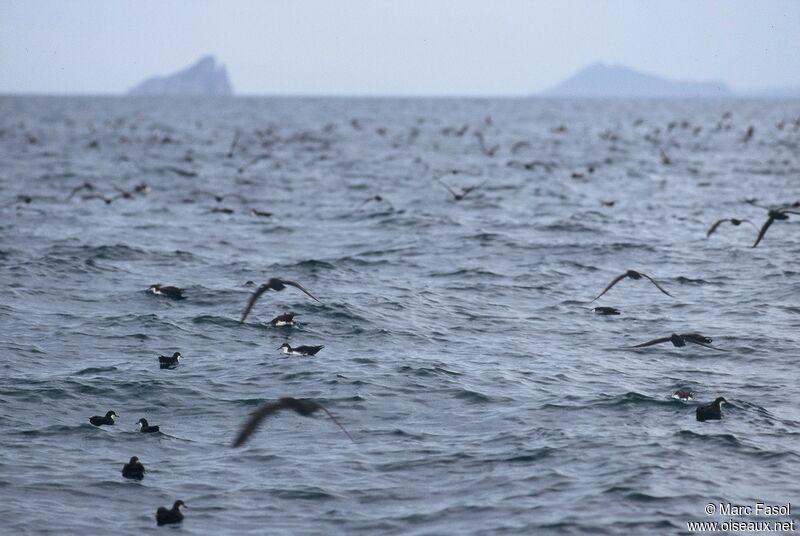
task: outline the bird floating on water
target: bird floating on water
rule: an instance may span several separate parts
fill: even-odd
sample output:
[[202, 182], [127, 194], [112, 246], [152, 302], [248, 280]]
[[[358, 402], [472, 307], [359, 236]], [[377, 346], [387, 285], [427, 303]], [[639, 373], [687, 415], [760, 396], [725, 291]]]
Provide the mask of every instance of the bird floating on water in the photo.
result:
[[596, 307], [591, 310], [596, 314], [601, 315], [619, 315], [621, 314], [619, 310], [613, 307]]
[[293, 319], [296, 313], [288, 312], [277, 316], [270, 321], [270, 326], [276, 327], [295, 326]]
[[278, 278], [272, 278], [266, 283], [261, 285], [251, 296], [248, 302], [240, 320], [240, 324], [243, 323], [258, 299], [268, 290], [280, 291], [284, 290], [287, 286], [291, 286], [300, 290], [319, 303], [322, 303], [314, 296], [298, 283], [291, 281]]
[[158, 359], [161, 369], [171, 369], [177, 367], [182, 359], [182, 355], [178, 352], [174, 352], [172, 356], [166, 356], [160, 355]]
[[95, 426], [110, 425], [115, 425], [115, 420], [118, 416], [113, 410], [108, 412], [103, 416], [92, 416], [89, 420], [90, 423]]
[[728, 402], [724, 397], [719, 397], [711, 403], [707, 405], [699, 406], [696, 410], [696, 419], [702, 422], [708, 420], [721, 420], [722, 416], [721, 409], [721, 405]]
[[157, 509], [156, 516], [156, 521], [159, 526], [167, 524], [177, 524], [183, 522], [184, 517], [179, 508], [186, 506], [182, 500], [178, 500], [174, 502], [172, 509], [168, 509], [162, 506]]
[[156, 433], [160, 431], [160, 427], [158, 425], [150, 426], [145, 418], [140, 418], [137, 422], [138, 427], [140, 432], [145, 433]]
[[595, 298], [591, 301], [595, 301], [603, 295], [621, 280], [627, 277], [634, 280], [638, 280], [643, 277], [647, 279], [663, 293], [671, 297], [673, 296], [654, 281], [651, 277], [646, 274], [632, 270], [628, 270], [628, 271], [618, 276]]
[[149, 287], [149, 291], [156, 295], [163, 296], [173, 299], [184, 299], [183, 290], [177, 287], [171, 286], [165, 286], [158, 284], [154, 284]]
[[672, 398], [680, 400], [688, 401], [693, 399], [693, 394], [690, 390], [686, 389], [679, 389], [673, 393]]
[[334, 416], [322, 405], [312, 400], [304, 399], [298, 399], [290, 397], [284, 397], [275, 402], [268, 403], [263, 405], [254, 412], [245, 424], [235, 439], [232, 445], [235, 449], [245, 443], [248, 439], [256, 430], [263, 420], [275, 413], [282, 410], [290, 410], [294, 411], [300, 415], [307, 417], [319, 410], [324, 411], [333, 422], [353, 441], [353, 438]]
[[128, 463], [123, 466], [122, 472], [122, 476], [126, 478], [138, 480], [142, 480], [144, 477], [145, 469], [143, 465], [136, 456], [133, 456]]
[[292, 355], [313, 356], [317, 354], [320, 350], [324, 348], [324, 345], [312, 346], [303, 346], [291, 347], [288, 343], [284, 343], [277, 349], [281, 350], [282, 349], [284, 353]]

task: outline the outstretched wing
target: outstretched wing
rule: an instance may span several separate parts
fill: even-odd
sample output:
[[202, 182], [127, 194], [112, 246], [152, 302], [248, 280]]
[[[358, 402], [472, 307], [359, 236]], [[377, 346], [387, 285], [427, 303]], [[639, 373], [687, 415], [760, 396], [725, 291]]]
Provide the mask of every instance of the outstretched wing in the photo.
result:
[[767, 221], [763, 225], [759, 232], [758, 236], [755, 242], [751, 247], [754, 248], [757, 246], [764, 236], [769, 227], [771, 226], [775, 218], [769, 217]]
[[641, 272], [639, 272], [642, 276], [646, 278], [652, 283], [663, 293], [671, 297], [673, 297], [672, 295], [665, 290], [654, 280], [649, 276], [648, 275]]
[[666, 342], [670, 341], [672, 339], [669, 337], [661, 337], [663, 338], [658, 338], [644, 343], [632, 346], [622, 347], [621, 348], [629, 349], [646, 347]]
[[284, 405], [280, 402], [275, 403], [268, 403], [263, 405], [254, 412], [244, 425], [232, 444], [234, 448], [241, 446], [255, 431], [264, 419], [276, 412], [284, 408]]
[[615, 278], [597, 297], [592, 300], [592, 302], [597, 300], [621, 280], [627, 276], [627, 273], [623, 273]]
[[293, 286], [293, 287], [297, 288], [313, 299], [319, 303], [322, 303], [314, 296], [298, 283], [292, 281], [286, 280], [281, 280], [281, 282], [285, 285]]
[[351, 441], [356, 442], [353, 438], [345, 428], [341, 424], [325, 407], [318, 403], [318, 407], [323, 410], [334, 423], [344, 432]]
[[707, 232], [707, 239], [712, 234], [715, 232], [719, 225], [725, 222], [730, 221], [729, 219], [720, 219], [712, 225], [710, 229]]
[[460, 194], [458, 194], [453, 190], [445, 183], [440, 179], [436, 178], [434, 179], [438, 182], [448, 190], [454, 198], [458, 198]]
[[480, 184], [462, 188], [462, 195], [461, 193], [462, 200], [468, 194], [480, 188], [487, 183], [489, 179], [485, 180], [481, 183]]
[[261, 285], [251, 296], [248, 302], [240, 320], [240, 324], [243, 323], [246, 318], [249, 314], [256, 302], [260, 297], [263, 293], [267, 291], [269, 287], [265, 285]]
[[726, 351], [706, 343], [700, 342], [699, 340], [695, 340], [691, 338], [688, 338], [684, 337], [685, 341], [690, 343], [695, 344], [709, 348], [719, 351]]

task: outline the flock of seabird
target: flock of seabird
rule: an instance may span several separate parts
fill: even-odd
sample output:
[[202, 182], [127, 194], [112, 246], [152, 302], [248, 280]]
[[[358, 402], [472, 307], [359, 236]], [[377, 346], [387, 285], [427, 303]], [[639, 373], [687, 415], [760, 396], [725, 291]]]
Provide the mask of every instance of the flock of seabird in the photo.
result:
[[[250, 416], [232, 442], [232, 447], [240, 447], [254, 434], [262, 422], [275, 413], [286, 410], [308, 417], [319, 411], [324, 413], [352, 440], [352, 436], [325, 407], [313, 400], [284, 397], [275, 402], [265, 403]], [[768, 218], [759, 230], [749, 219], [726, 218], [716, 221], [705, 234], [709, 238], [723, 222], [738, 226], [743, 223], [749, 223], [758, 233], [752, 247], [757, 247], [774, 222], [788, 219], [790, 214], [800, 215], [800, 201], [793, 204], [774, 207], [761, 207], [768, 210]], [[68, 201], [83, 191], [82, 200], [100, 200], [109, 205], [120, 199], [131, 199], [135, 196], [149, 192], [150, 187], [144, 182], [127, 191], [115, 186], [115, 193], [110, 195], [99, 193], [95, 185], [89, 182], [85, 182], [72, 189], [66, 199]], [[292, 286], [318, 302], [317, 298], [297, 282], [279, 278], [271, 278], [252, 293], [242, 313], [239, 324], [244, 322], [260, 298], [269, 290], [278, 292]], [[680, 347], [692, 344], [716, 350], [721, 350], [711, 345], [712, 339], [699, 333], [673, 334], [624, 348], [637, 349], [665, 343]], [[629, 270], [613, 279], [592, 302], [596, 301], [624, 279], [639, 280], [644, 278], [666, 296], [673, 296], [650, 276], [639, 271]], [[186, 505], [178, 499], [171, 508], [159, 507], [156, 513], [157, 525], [182, 523], [183, 515], [180, 509]], [[696, 407], [696, 420], [701, 421], [722, 419], [721, 405], [727, 401], [721, 396], [709, 404]], [[485, 185], [485, 181], [455, 190], [438, 176], [433, 178], [450, 193], [454, 201], [461, 201]], [[134, 456], [122, 468], [122, 477], [142, 481], [146, 470], [138, 457]], [[154, 283], [148, 290], [155, 295], [177, 300], [185, 299], [182, 288]], [[287, 341], [278, 348], [290, 355], [315, 356], [325, 345], [304, 345], [292, 347]], [[220, 194], [204, 190], [194, 190], [193, 196], [206, 196], [219, 203], [227, 199], [236, 199], [246, 204], [245, 197], [237, 193]], [[499, 145], [488, 146], [482, 132], [478, 130], [475, 134], [482, 154], [492, 158], [499, 149]], [[114, 425], [118, 415], [113, 411], [109, 411], [103, 416], [93, 416], [88, 421], [95, 426]], [[540, 161], [524, 162], [512, 161], [507, 164], [531, 170], [541, 167], [549, 171], [556, 164]], [[170, 356], [158, 356], [161, 369], [172, 369], [178, 366], [182, 357], [179, 351]], [[274, 327], [295, 326], [294, 313], [288, 312], [275, 317], [270, 323]], [[360, 210], [369, 203], [384, 203], [393, 210], [393, 206], [383, 195], [373, 195], [362, 202], [355, 210]], [[159, 433], [160, 426], [151, 426], [143, 416], [137, 422], [140, 433]], [[269, 157], [269, 153], [255, 156], [238, 168], [239, 173]], [[470, 127], [465, 125], [460, 128], [450, 127], [442, 130], [443, 134], [462, 137]], [[614, 307], [598, 306], [591, 310], [600, 315], [619, 315], [620, 311]], [[0, 207], [4, 208], [16, 204], [29, 204], [34, 200], [31, 196], [19, 195], [15, 200]], [[227, 155], [228, 159], [233, 157], [242, 133], [237, 129]], [[680, 400], [692, 400], [693, 395], [690, 390], [680, 389], [671, 396]], [[659, 148], [661, 163], [667, 167], [673, 162], [663, 148]], [[479, 175], [470, 171], [451, 169], [444, 172], [445, 175]], [[517, 142], [511, 149], [512, 155], [528, 146], [529, 142]], [[251, 215], [268, 218], [272, 213], [251, 208]], [[718, 125], [718, 130], [731, 127], [725, 123], [731, 116], [726, 113]], [[660, 128], [644, 137], [655, 144]], [[754, 131], [752, 125], [745, 134], [742, 141], [747, 142], [753, 137]], [[233, 213], [233, 209], [214, 207], [211, 212]], [[364, 128], [356, 118], [350, 124], [356, 131]], [[679, 127], [688, 128], [687, 124], [670, 123], [668, 130]], [[555, 134], [565, 132], [568, 128], [563, 125], [552, 130]], [[483, 120], [487, 126], [493, 124], [490, 116]], [[592, 174], [596, 168], [592, 164], [585, 171]], [[573, 172], [573, 178], [583, 177], [583, 172]], [[613, 206], [615, 201], [603, 201], [604, 206]], [[603, 135], [611, 139], [616, 135], [609, 131]], [[386, 131], [378, 129], [377, 134], [385, 135]], [[700, 126], [693, 131], [696, 136]], [[636, 127], [643, 121], [637, 120]], [[753, 201], [747, 202], [758, 207]]]

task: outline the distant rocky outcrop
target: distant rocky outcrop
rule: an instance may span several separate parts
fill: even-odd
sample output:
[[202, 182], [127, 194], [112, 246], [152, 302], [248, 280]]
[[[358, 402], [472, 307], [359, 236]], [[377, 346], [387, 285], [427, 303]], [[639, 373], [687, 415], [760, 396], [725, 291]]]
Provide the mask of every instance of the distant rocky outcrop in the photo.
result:
[[234, 94], [229, 81], [225, 67], [217, 62], [213, 56], [208, 55], [201, 58], [194, 64], [187, 68], [170, 75], [150, 78], [129, 90], [128, 95], [194, 95], [217, 96], [228, 96]]
[[722, 81], [697, 82], [671, 80], [657, 76], [640, 72], [623, 66], [615, 66], [598, 63], [587, 67], [541, 95], [552, 97], [711, 97], [731, 96], [731, 92]]

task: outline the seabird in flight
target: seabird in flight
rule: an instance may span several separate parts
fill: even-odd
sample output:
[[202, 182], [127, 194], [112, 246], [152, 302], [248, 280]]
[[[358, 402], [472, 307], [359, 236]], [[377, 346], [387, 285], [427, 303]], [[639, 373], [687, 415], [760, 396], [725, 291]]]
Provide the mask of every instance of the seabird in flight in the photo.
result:
[[241, 317], [240, 324], [243, 323], [258, 299], [268, 290], [281, 291], [287, 287], [285, 286], [294, 286], [319, 303], [322, 303], [309, 292], [299, 284], [295, 282], [278, 278], [272, 278], [266, 283], [261, 285], [251, 296]]
[[595, 298], [591, 301], [595, 301], [603, 295], [615, 285], [624, 278], [628, 277], [634, 280], [637, 280], [643, 277], [647, 279], [652, 283], [663, 293], [671, 297], [673, 296], [665, 290], [654, 281], [651, 277], [646, 274], [632, 270], [628, 270], [628, 271], [618, 276]]

